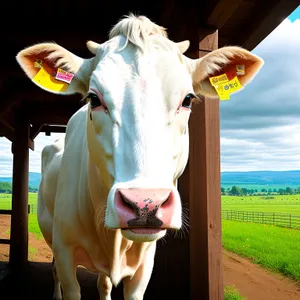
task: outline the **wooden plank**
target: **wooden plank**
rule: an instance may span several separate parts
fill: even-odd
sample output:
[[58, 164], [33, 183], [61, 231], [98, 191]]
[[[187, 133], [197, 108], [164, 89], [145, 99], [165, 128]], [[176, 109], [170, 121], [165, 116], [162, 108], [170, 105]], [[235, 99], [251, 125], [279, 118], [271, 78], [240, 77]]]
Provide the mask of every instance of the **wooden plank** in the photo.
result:
[[29, 120], [24, 111], [20, 111], [17, 115], [17, 121], [15, 134], [13, 164], [13, 185], [12, 204], [11, 227], [11, 242], [9, 264], [13, 267], [19, 268], [28, 262], [28, 183], [29, 161], [29, 157], [28, 140], [30, 131]]
[[260, 10], [258, 10], [252, 23], [251, 23], [246, 27], [240, 30], [245, 33], [239, 37], [236, 41], [231, 41], [231, 43], [235, 43], [242, 46], [247, 49], [251, 51], [283, 21], [289, 15], [300, 5], [299, 0], [282, 0], [274, 2], [270, 0], [268, 1], [265, 0], [261, 6], [260, 4]]
[[[179, 187], [185, 198], [189, 198], [189, 220], [190, 226], [189, 241], [190, 257], [189, 261], [190, 267], [190, 292], [189, 299], [214, 300], [224, 300], [223, 285], [222, 255], [221, 232], [221, 205], [220, 182], [220, 150], [219, 99], [205, 97], [201, 103], [193, 106], [189, 129], [190, 135], [190, 150], [188, 166], [184, 173], [179, 180]], [[198, 37], [198, 49], [205, 50], [190, 53], [192, 58], [201, 57], [218, 47], [218, 32], [205, 29], [200, 30]]]
[[11, 215], [12, 214], [12, 210], [2, 209], [0, 209], [0, 215]]
[[[190, 132], [191, 136], [190, 143], [190, 212], [191, 237], [190, 239], [191, 273], [191, 296], [196, 295], [199, 285], [199, 281], [203, 281], [206, 285], [201, 299], [220, 300], [224, 298], [223, 291], [222, 246], [221, 235], [222, 231], [221, 224], [221, 204], [220, 181], [220, 126], [219, 99], [205, 97], [203, 101], [193, 109], [193, 116], [191, 119]], [[207, 49], [209, 46], [211, 51], [217, 49], [218, 31], [209, 33], [206, 38], [200, 40], [199, 49]], [[208, 53], [199, 51], [200, 58]], [[214, 43], [210, 42], [214, 39]]]
[[13, 99], [9, 96], [11, 95], [6, 95], [6, 92], [3, 96], [3, 94], [1, 95], [0, 108], [0, 120], [10, 108], [18, 102], [18, 99]]
[[0, 239], [0, 244], [3, 244], [10, 245], [11, 242], [10, 239]]
[[[15, 138], [15, 131], [10, 128], [7, 127], [5, 122], [4, 124], [2, 119], [1, 121], [0, 119], [0, 136], [6, 137], [7, 139], [13, 143]], [[28, 138], [28, 147], [32, 150], [34, 151], [34, 143], [32, 139]], [[12, 147], [12, 154], [13, 152], [13, 145]]]
[[30, 139], [34, 140], [40, 132], [42, 129], [44, 125], [42, 124], [44, 123], [33, 123], [31, 127], [30, 128]]
[[219, 0], [218, 2], [209, 16], [206, 23], [207, 26], [212, 28], [219, 29], [223, 27], [223, 26], [231, 16], [238, 7], [243, 0]]
[[47, 133], [45, 134], [47, 135], [51, 135], [51, 133], [65, 133], [66, 131], [66, 126], [48, 125], [39, 124], [37, 125], [33, 125], [30, 129], [30, 133], [31, 139], [33, 139], [41, 132]]
[[50, 125], [45, 125], [41, 128], [41, 132], [45, 132], [46, 134], [49, 133], [65, 133], [66, 131], [66, 126], [62, 126]]
[[14, 139], [14, 131], [6, 126], [6, 124], [2, 123], [0, 119], [0, 136], [6, 137], [6, 138], [12, 142]]

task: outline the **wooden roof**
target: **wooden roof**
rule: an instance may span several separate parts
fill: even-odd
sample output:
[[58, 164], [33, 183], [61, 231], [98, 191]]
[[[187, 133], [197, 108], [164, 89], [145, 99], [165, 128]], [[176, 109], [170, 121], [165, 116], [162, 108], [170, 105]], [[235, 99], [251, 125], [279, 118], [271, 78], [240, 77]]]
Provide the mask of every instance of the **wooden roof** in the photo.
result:
[[[66, 125], [69, 118], [80, 106], [78, 96], [56, 96], [43, 91], [30, 82], [17, 64], [15, 54], [25, 47], [42, 41], [54, 41], [78, 55], [85, 57], [92, 57], [86, 47], [86, 41], [90, 39], [99, 42], [105, 41], [110, 28], [123, 16], [131, 12], [145, 15], [158, 24], [167, 27], [170, 39], [177, 41], [189, 38], [189, 33], [182, 24], [187, 24], [191, 21], [192, 12], [197, 16], [195, 21], [201, 28], [219, 29], [219, 47], [226, 45], [239, 45], [251, 50], [282, 22], [299, 4], [299, 0], [184, 0], [136, 1], [104, 1], [88, 0], [80, 1], [76, 0], [44, 1], [31, 0], [19, 2], [6, 0], [2, 6], [2, 30], [0, 84], [0, 136], [4, 136], [13, 141], [15, 124], [15, 110], [21, 108], [29, 113], [32, 126], [31, 131], [31, 140], [41, 131], [64, 131], [58, 127], [52, 129], [43, 125]], [[8, 21], [3, 18], [7, 13]]]

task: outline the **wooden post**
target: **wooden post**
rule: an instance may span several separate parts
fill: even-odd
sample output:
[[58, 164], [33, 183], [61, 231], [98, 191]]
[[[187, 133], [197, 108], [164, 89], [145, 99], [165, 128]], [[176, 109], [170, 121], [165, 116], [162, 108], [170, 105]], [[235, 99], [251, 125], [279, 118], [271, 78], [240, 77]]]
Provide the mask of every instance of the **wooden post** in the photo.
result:
[[11, 235], [10, 256], [9, 263], [11, 267], [19, 268], [28, 262], [28, 183], [29, 161], [29, 155], [28, 140], [30, 131], [28, 118], [27, 117], [26, 112], [19, 112], [16, 117], [16, 125], [13, 146], [13, 182], [12, 205], [11, 228]]
[[[185, 197], [188, 197], [189, 201], [190, 232], [189, 237], [190, 261], [190, 299], [213, 300], [223, 300], [224, 296], [223, 289], [223, 282], [221, 228], [221, 207], [220, 174], [220, 147], [219, 98], [206, 98], [199, 104], [193, 106], [189, 129], [190, 135], [190, 151], [188, 167], [180, 179], [179, 184], [179, 188], [188, 182], [189, 190]], [[195, 58], [195, 56], [201, 57], [218, 48], [218, 31], [200, 30], [200, 35], [198, 41], [199, 51], [192, 50], [190, 57]]]

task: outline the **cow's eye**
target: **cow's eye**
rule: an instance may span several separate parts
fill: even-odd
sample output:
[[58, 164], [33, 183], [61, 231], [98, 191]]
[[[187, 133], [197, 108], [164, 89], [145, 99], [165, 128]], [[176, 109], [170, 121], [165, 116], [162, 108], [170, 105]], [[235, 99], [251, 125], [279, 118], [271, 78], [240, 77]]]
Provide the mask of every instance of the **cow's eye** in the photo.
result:
[[193, 99], [197, 97], [191, 93], [190, 93], [188, 94], [187, 94], [182, 103], [182, 106], [186, 108], [191, 108], [192, 102]]
[[91, 107], [92, 109], [98, 107], [102, 105], [100, 100], [96, 94], [92, 93], [90, 93], [88, 97], [90, 100]]

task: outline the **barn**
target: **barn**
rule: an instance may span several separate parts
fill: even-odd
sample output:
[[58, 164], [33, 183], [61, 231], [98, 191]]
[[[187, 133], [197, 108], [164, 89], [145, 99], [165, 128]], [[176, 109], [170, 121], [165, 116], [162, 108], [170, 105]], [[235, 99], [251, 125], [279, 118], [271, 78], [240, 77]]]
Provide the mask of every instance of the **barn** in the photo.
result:
[[[12, 210], [0, 210], [1, 214], [11, 214], [11, 239], [1, 239], [0, 243], [10, 244], [9, 264], [1, 263], [0, 282], [0, 299], [51, 299], [53, 284], [50, 265], [28, 262], [28, 189], [29, 151], [34, 151], [34, 140], [39, 133], [49, 135], [53, 132], [64, 132], [69, 117], [81, 107], [79, 96], [57, 96], [44, 92], [34, 85], [24, 76], [15, 59], [17, 52], [29, 45], [44, 41], [54, 41], [82, 57], [91, 57], [86, 47], [86, 40], [104, 42], [112, 25], [129, 12], [145, 15], [158, 24], [167, 28], [169, 37], [172, 41], [190, 40], [191, 45], [186, 55], [191, 58], [198, 58], [217, 48], [228, 45], [239, 45], [251, 51], [299, 5], [299, 0], [209, 0], [197, 1], [193, 0], [129, 1], [116, 2], [91, 0], [77, 1], [62, 0], [58, 3], [31, 0], [24, 2], [5, 1], [2, 5], [2, 64], [0, 72], [0, 135], [11, 141], [13, 157], [13, 195]], [[185, 206], [189, 212], [190, 231], [182, 240], [169, 236], [166, 243], [159, 245], [152, 277], [144, 299], [188, 299], [219, 300], [223, 299], [221, 248], [220, 144], [219, 99], [206, 98], [194, 109], [190, 124], [190, 152], [189, 163], [179, 182], [179, 189]], [[98, 299], [94, 276], [81, 270], [79, 276], [83, 292], [82, 299]], [[122, 287], [113, 290], [113, 299], [122, 299]]]

